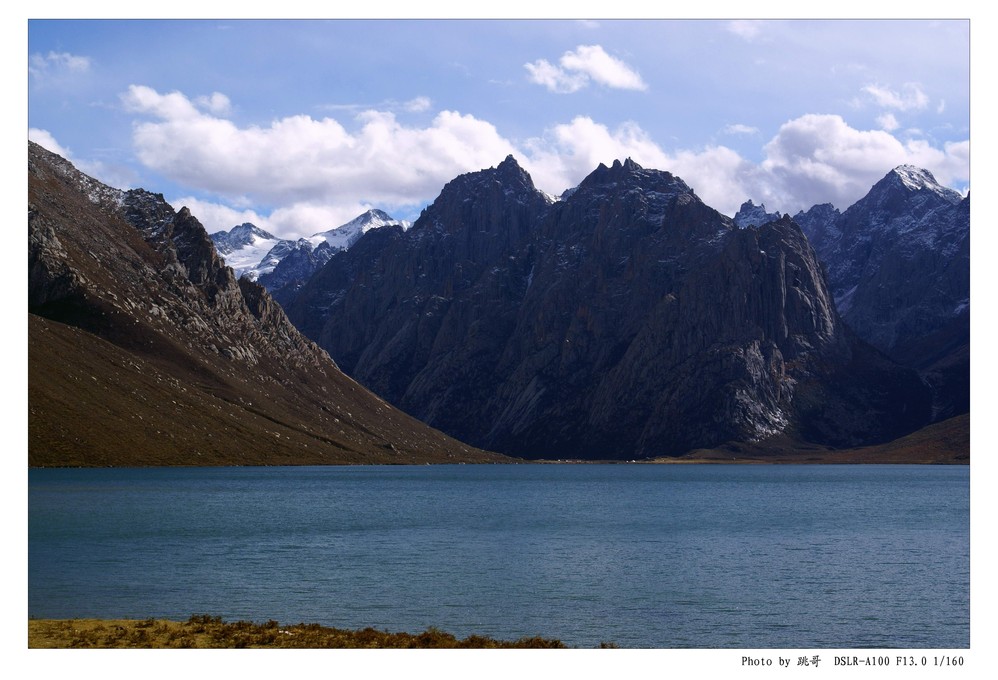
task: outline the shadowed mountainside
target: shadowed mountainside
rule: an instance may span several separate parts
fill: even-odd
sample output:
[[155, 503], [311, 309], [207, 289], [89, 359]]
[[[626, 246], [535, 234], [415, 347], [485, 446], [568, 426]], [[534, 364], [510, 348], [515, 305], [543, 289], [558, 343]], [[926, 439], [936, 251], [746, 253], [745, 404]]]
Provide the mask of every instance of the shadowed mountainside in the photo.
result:
[[343, 374], [323, 350], [301, 335], [263, 288], [246, 280], [237, 281], [222, 263], [204, 229], [187, 209], [176, 212], [157, 194], [112, 189], [79, 172], [62, 158], [29, 142], [29, 466], [405, 463], [505, 460], [451, 439], [393, 408]]
[[611, 459], [672, 455], [729, 441], [761, 442], [778, 435], [827, 446], [846, 447], [884, 442], [917, 429], [929, 420], [929, 393], [913, 371], [899, 367], [854, 336], [838, 317], [819, 262], [799, 227], [788, 218], [744, 229], [703, 203], [680, 178], [627, 161], [599, 167], [561, 201], [552, 202], [534, 187], [529, 175], [510, 156], [496, 167], [463, 175], [450, 182], [408, 231], [388, 228], [369, 233], [348, 251], [334, 255], [287, 306], [289, 317], [359, 381], [424, 422], [478, 446], [525, 457]]

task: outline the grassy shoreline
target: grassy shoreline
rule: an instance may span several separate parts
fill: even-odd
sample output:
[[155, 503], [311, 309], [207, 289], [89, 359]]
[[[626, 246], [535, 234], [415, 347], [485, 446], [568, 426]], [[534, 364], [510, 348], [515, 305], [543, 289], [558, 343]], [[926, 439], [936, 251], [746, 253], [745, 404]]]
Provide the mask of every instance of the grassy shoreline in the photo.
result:
[[174, 648], [212, 648], [219, 649], [264, 648], [315, 649], [319, 648], [358, 649], [420, 648], [425, 649], [461, 648], [466, 649], [498, 649], [502, 648], [537, 649], [567, 648], [560, 640], [527, 636], [511, 642], [475, 635], [462, 639], [431, 627], [420, 634], [392, 633], [371, 628], [347, 630], [301, 623], [284, 627], [273, 620], [262, 624], [245, 621], [225, 622], [221, 618], [207, 615], [194, 615], [184, 622], [159, 619], [133, 620], [87, 619], [28, 619], [28, 649], [111, 648], [153, 649]]

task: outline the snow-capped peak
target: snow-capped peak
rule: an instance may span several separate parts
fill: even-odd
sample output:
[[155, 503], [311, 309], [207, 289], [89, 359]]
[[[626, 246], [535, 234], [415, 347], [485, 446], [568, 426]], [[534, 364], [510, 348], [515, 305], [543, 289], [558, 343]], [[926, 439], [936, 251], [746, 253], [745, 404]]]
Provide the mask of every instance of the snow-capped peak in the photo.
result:
[[254, 280], [261, 274], [271, 270], [277, 262], [264, 264], [262, 261], [270, 251], [282, 241], [268, 232], [250, 223], [244, 223], [234, 227], [227, 232], [221, 231], [211, 234], [210, 237], [214, 243], [217, 251], [222, 257], [227, 265], [231, 267], [238, 278], [245, 275]]
[[324, 241], [335, 250], [345, 250], [352, 246], [363, 234], [372, 229], [388, 226], [401, 226], [405, 231], [412, 225], [408, 221], [396, 220], [382, 210], [376, 209], [370, 209], [347, 223], [333, 229], [317, 233], [307, 239], [316, 247]]
[[927, 170], [910, 165], [900, 165], [893, 169], [893, 174], [898, 177], [904, 185], [913, 190], [918, 190], [922, 188], [935, 188], [939, 186], [931, 172]]
[[869, 194], [858, 203], [867, 202], [872, 199], [876, 203], [886, 200], [893, 200], [891, 196], [924, 197], [921, 200], [933, 195], [951, 204], [956, 204], [962, 201], [963, 197], [958, 191], [940, 185], [929, 170], [910, 165], [899, 165], [892, 170], [872, 188]]

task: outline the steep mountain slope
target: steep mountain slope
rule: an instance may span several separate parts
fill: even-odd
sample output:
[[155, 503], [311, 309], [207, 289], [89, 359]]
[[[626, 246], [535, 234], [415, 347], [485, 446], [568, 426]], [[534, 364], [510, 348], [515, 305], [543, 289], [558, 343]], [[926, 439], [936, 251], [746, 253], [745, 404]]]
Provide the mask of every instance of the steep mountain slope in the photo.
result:
[[296, 330], [262, 287], [245, 279], [237, 281], [231, 269], [223, 265], [204, 229], [186, 208], [176, 213], [160, 196], [140, 190], [124, 192], [109, 188], [78, 172], [68, 162], [33, 143], [29, 145], [29, 465], [67, 465], [400, 463], [498, 459], [451, 439], [402, 414], [343, 375], [324, 352]]
[[386, 229], [369, 234], [348, 251], [335, 255], [288, 306], [289, 317], [358, 380], [420, 419], [471, 443], [516, 455], [570, 458], [626, 458], [676, 454], [730, 440], [759, 440], [778, 435], [843, 446], [882, 441], [914, 429], [928, 418], [927, 394], [913, 373], [899, 369], [849, 334], [835, 312], [815, 256], [799, 228], [788, 219], [745, 230], [701, 202], [684, 182], [668, 173], [644, 169], [631, 161], [600, 167], [555, 204], [535, 189], [529, 177], [510, 156], [496, 168], [462, 176], [449, 183], [408, 232]]
[[877, 183], [868, 194], [842, 214], [827, 210], [819, 217], [814, 207], [801, 222], [827, 269], [830, 286], [843, 319], [864, 339], [901, 363], [919, 369], [934, 388], [936, 418], [944, 418], [969, 411], [970, 251], [969, 198], [938, 184], [930, 172], [910, 166], [898, 166]]

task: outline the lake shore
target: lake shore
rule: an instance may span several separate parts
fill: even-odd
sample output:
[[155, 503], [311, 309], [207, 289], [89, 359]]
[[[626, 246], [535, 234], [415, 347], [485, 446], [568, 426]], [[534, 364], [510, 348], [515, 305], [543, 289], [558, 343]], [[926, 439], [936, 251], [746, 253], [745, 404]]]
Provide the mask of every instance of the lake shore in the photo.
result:
[[28, 619], [28, 645], [29, 649], [116, 648], [148, 649], [213, 648], [218, 649], [263, 648], [311, 649], [322, 648], [355, 649], [396, 649], [409, 648], [432, 649], [456, 648], [471, 649], [495, 649], [504, 648], [535, 649], [566, 648], [560, 641], [538, 637], [526, 637], [513, 641], [504, 641], [476, 635], [461, 639], [431, 627], [420, 634], [394, 633], [373, 629], [347, 630], [301, 623], [284, 627], [273, 620], [262, 624], [244, 621], [226, 622], [219, 617], [196, 615], [184, 622], [158, 619], [135, 620], [129, 619]]
[[[838, 449], [805, 443], [782, 435], [758, 442], [732, 442], [708, 449], [697, 449], [681, 456], [634, 460], [612, 459], [588, 460], [518, 459], [490, 453], [491, 458], [463, 461], [435, 460], [424, 464], [615, 464], [632, 463], [657, 464], [938, 464], [965, 465], [970, 463], [970, 414], [963, 414], [925, 427], [910, 434], [879, 445]], [[90, 467], [208, 467], [225, 466], [225, 462], [197, 465], [164, 461], [151, 465], [132, 465], [112, 463], [98, 465], [82, 464], [38, 464], [29, 460], [29, 468]], [[330, 465], [401, 464], [373, 460], [367, 463], [360, 460], [347, 463], [319, 462], [309, 458], [303, 460], [285, 461], [279, 465]], [[243, 466], [264, 466], [260, 461], [243, 461], [232, 465]]]

